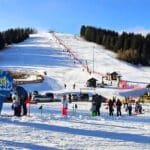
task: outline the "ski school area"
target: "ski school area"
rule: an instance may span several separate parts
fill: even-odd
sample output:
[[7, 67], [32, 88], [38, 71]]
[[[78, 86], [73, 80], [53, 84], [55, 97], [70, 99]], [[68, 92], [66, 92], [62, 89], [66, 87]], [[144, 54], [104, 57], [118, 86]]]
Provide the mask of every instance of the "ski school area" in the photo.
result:
[[[72, 100], [72, 94], [70, 98], [70, 93], [64, 92], [59, 95], [62, 98], [61, 101], [56, 102], [49, 102], [45, 103], [39, 102], [32, 104], [32, 100], [26, 99], [26, 91], [23, 87], [19, 86], [13, 86], [12, 82], [12, 78], [6, 72], [1, 72], [1, 78], [8, 80], [1, 87], [1, 107], [0, 124], [1, 122], [0, 130], [3, 132], [0, 135], [0, 148], [5, 149], [19, 150], [22, 149], [32, 150], [39, 149], [43, 150], [56, 149], [92, 149], [110, 149], [114, 150], [119, 149], [131, 149], [142, 150], [140, 149], [149, 150], [150, 148], [150, 103], [146, 103], [143, 101], [138, 101], [136, 102], [127, 98], [123, 103], [118, 99], [114, 98], [111, 100], [97, 94], [92, 94], [92, 100], [88, 99], [87, 95], [78, 99], [75, 96]], [[8, 94], [13, 87], [17, 91], [18, 95], [12, 94], [12, 103], [5, 103], [5, 98]], [[17, 101], [20, 96], [20, 105]], [[24, 98], [22, 100], [21, 98], [23, 94]]]
[[[134, 99], [123, 94], [124, 98], [125, 99], [120, 99], [122, 98], [114, 96], [111, 98], [105, 97], [99, 94], [96, 90], [96, 85], [97, 87], [96, 81], [98, 81], [93, 78], [87, 81], [86, 86], [87, 84], [87, 88], [81, 90], [81, 88], [80, 87], [80, 92], [66, 92], [67, 85], [65, 83], [64, 88], [64, 92], [55, 94], [51, 93], [50, 92], [49, 96], [47, 92], [47, 97], [43, 95], [41, 95], [36, 91], [29, 93], [21, 86], [15, 85], [12, 78], [9, 73], [5, 71], [1, 71], [0, 88], [1, 86], [0, 95], [0, 111], [1, 113], [3, 106], [3, 104], [9, 96], [9, 102], [12, 102], [12, 108], [14, 111], [14, 116], [20, 116], [22, 115], [27, 116], [27, 113], [30, 117], [30, 112], [32, 111], [30, 108], [30, 104], [35, 104], [39, 102], [45, 102], [46, 98], [52, 97], [46, 102], [52, 102], [56, 101], [56, 99], [53, 95], [57, 95], [57, 101], [61, 103], [62, 103], [62, 107], [61, 112], [62, 116], [67, 116], [68, 114], [68, 105], [73, 102], [76, 103], [72, 105], [73, 114], [77, 112], [78, 105], [76, 104], [79, 102], [85, 101], [89, 103], [91, 103], [91, 107], [89, 110], [91, 111], [91, 115], [94, 116], [100, 116], [101, 105], [102, 106], [109, 110], [108, 111], [109, 116], [113, 116], [116, 113], [117, 116], [122, 116], [122, 105], [129, 116], [134, 115], [141, 114], [145, 113], [145, 110], [142, 105], [145, 103], [145, 99], [142, 97], [138, 97], [138, 99]], [[142, 94], [147, 94], [147, 96], [149, 96], [149, 92], [147, 87], [146, 91], [141, 91], [145, 93]], [[43, 106], [42, 104], [39, 108], [41, 110], [41, 114], [42, 114]], [[138, 92], [134, 90], [134, 91], [136, 95], [141, 93], [138, 90]], [[104, 88], [104, 80], [102, 80], [103, 87], [101, 88]], [[90, 91], [89, 92], [88, 88], [93, 90], [95, 91]], [[73, 88], [75, 91], [75, 85], [74, 83]], [[88, 90], [88, 91], [84, 92], [82, 91], [84, 90]], [[58, 97], [59, 94], [59, 99]]]
[[[145, 112], [134, 114], [134, 104], [133, 107], [132, 115], [129, 115], [128, 111], [126, 110], [126, 106], [122, 105], [121, 111], [122, 115], [117, 117], [116, 106], [114, 109], [113, 116], [109, 116], [109, 110], [108, 105], [102, 104], [100, 110], [100, 115], [97, 115], [95, 111], [93, 113], [92, 103], [85, 101], [79, 101], [75, 102], [67, 103], [67, 113], [64, 107], [66, 103], [59, 102], [39, 103], [30, 105], [30, 112], [28, 112], [26, 116], [16, 117], [18, 116], [12, 116], [14, 112], [11, 108], [11, 103], [4, 103], [3, 105], [2, 116], [0, 116], [0, 124], [1, 122], [0, 130], [4, 133], [0, 135], [0, 148], [10, 148], [14, 150], [25, 149], [29, 150], [34, 149], [41, 149], [45, 150], [52, 149], [92, 149], [100, 149], [102, 148], [106, 150], [112, 148], [113, 150], [120, 149], [134, 149], [139, 150], [143, 149], [145, 150], [149, 150], [150, 146], [150, 130], [149, 132], [150, 124], [150, 104], [146, 103], [142, 104], [142, 108]], [[28, 103], [26, 108], [29, 108]]]

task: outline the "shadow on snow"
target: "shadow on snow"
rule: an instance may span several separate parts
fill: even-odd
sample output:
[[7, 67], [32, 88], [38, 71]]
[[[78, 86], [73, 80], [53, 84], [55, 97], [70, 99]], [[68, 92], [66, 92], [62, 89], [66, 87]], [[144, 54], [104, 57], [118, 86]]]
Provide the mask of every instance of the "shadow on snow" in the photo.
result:
[[105, 131], [95, 130], [94, 131], [82, 129], [76, 129], [68, 127], [64, 127], [55, 125], [49, 125], [37, 123], [22, 122], [14, 121], [13, 122], [8, 118], [1, 118], [0, 120], [1, 124], [3, 122], [11, 123], [16, 125], [32, 127], [42, 130], [46, 130], [54, 132], [58, 132], [68, 134], [70, 134], [84, 136], [96, 137], [109, 139], [114, 140], [121, 140], [129, 142], [133, 142], [146, 144], [150, 144], [150, 136], [146, 136], [137, 134], [123, 133], [117, 133]]
[[15, 147], [24, 148], [32, 149], [41, 150], [58, 150], [58, 149], [50, 147], [43, 146], [39, 145], [36, 145], [32, 143], [33, 144], [29, 143], [24, 143], [12, 141], [4, 140], [0, 140], [0, 144], [1, 146], [1, 142], [3, 146], [7, 146], [5, 145], [13, 147], [13, 145], [15, 149]]

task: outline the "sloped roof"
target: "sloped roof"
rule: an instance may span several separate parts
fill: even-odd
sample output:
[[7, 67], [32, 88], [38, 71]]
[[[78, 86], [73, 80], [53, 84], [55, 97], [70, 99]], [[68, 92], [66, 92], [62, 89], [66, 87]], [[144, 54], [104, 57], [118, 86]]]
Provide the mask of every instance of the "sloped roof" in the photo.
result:
[[91, 80], [99, 81], [95, 78], [93, 77], [91, 78], [86, 81], [93, 81]]

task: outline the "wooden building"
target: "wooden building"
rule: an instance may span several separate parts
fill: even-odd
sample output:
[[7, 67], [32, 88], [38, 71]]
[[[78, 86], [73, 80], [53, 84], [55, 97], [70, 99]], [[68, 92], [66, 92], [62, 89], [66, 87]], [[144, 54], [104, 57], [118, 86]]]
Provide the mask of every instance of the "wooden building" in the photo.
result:
[[108, 81], [114, 80], [118, 80], [118, 82], [121, 78], [121, 74], [120, 76], [117, 72], [113, 72], [111, 73], [107, 73], [106, 76], [106, 80], [110, 80]]
[[87, 80], [86, 84], [88, 88], [89, 87], [96, 87], [96, 83], [97, 79], [93, 78], [89, 78], [91, 79]]

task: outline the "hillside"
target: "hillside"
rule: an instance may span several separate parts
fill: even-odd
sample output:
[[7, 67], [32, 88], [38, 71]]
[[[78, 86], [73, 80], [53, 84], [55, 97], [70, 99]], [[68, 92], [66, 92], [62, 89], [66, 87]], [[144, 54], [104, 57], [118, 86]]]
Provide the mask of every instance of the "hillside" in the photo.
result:
[[[42, 91], [52, 90], [53, 91], [64, 90], [64, 83], [66, 83], [68, 90], [72, 89], [72, 86], [75, 82], [76, 86], [77, 91], [85, 87], [87, 79], [91, 77], [96, 77], [101, 84], [102, 76], [109, 72], [117, 71], [122, 75], [122, 79], [128, 81], [129, 85], [135, 84], [141, 87], [145, 87], [149, 83], [150, 79], [150, 67], [137, 67], [132, 65], [116, 59], [116, 55], [108, 50], [107, 52], [103, 47], [93, 43], [85, 41], [77, 35], [66, 34], [62, 33], [40, 33], [36, 34], [32, 34], [29, 39], [24, 42], [12, 46], [6, 49], [0, 53], [1, 61], [1, 68], [5, 69], [26, 70], [34, 70], [38, 71], [42, 73], [47, 71], [47, 74], [43, 83], [28, 85], [23, 86], [29, 91], [37, 90]], [[112, 95], [119, 90], [113, 89], [107, 88], [109, 89], [97, 89], [97, 91], [105, 91], [102, 93], [106, 96], [109, 91]], [[89, 74], [86, 69], [87, 65], [91, 73], [94, 68], [94, 73]], [[92, 62], [94, 57], [94, 63]], [[67, 52], [69, 49], [70, 53]]]

